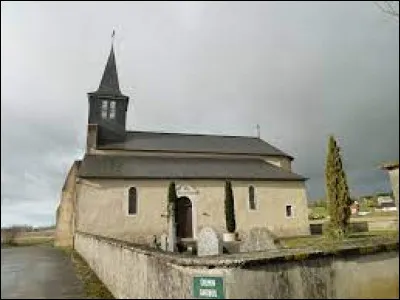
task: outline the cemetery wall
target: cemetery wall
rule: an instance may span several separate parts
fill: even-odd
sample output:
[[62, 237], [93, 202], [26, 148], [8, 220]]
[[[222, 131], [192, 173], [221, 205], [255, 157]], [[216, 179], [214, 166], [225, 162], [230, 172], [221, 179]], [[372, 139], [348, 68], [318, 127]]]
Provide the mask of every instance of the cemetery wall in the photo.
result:
[[[75, 247], [116, 298], [197, 298], [201, 292], [203, 297], [216, 298], [341, 298], [349, 298], [399, 297], [398, 284], [399, 266], [398, 253], [398, 242], [371, 247], [350, 247], [330, 253], [312, 251], [274, 250], [266, 252], [243, 253], [210, 257], [192, 257], [169, 253], [109, 238], [78, 232], [75, 236]], [[216, 283], [215, 287], [207, 286]]]

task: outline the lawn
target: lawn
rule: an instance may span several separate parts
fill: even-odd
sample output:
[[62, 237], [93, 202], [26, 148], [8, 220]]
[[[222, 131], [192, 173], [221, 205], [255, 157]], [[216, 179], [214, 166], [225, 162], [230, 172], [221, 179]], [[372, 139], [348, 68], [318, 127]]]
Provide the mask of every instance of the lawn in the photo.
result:
[[364, 216], [358, 215], [350, 217], [352, 218], [359, 219], [359, 218], [370, 217], [397, 217], [397, 211], [386, 211], [388, 212], [383, 211], [379, 211], [371, 210], [370, 213]]
[[309, 215], [309, 219], [311, 220], [315, 220], [324, 219], [328, 216], [328, 212], [326, 208], [324, 207], [314, 207], [313, 206], [312, 211]]
[[[397, 211], [377, 211], [376, 212], [374, 208], [368, 208], [366, 209], [361, 211], [364, 212], [368, 212], [368, 214], [366, 215], [353, 215], [352, 214], [351, 219], [359, 219], [371, 217], [397, 217], [398, 213]], [[328, 211], [326, 207], [311, 207], [311, 211], [309, 214], [309, 220], [321, 220], [326, 219], [328, 215]]]
[[395, 230], [388, 230], [386, 231], [379, 231], [361, 232], [353, 233], [344, 239], [340, 241], [334, 241], [330, 239], [323, 235], [315, 235], [309, 236], [295, 237], [281, 238], [279, 241], [282, 248], [288, 248], [299, 249], [306, 248], [323, 250], [327, 250], [341, 246], [370, 243], [374, 243], [394, 241], [399, 241], [399, 232]]

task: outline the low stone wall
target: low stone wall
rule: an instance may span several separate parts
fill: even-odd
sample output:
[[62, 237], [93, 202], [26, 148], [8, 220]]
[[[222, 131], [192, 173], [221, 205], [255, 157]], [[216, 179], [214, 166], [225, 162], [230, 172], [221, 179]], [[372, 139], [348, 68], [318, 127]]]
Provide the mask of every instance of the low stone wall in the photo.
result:
[[398, 285], [399, 274], [398, 242], [371, 247], [349, 247], [330, 253], [312, 251], [274, 250], [266, 252], [243, 253], [213, 257], [189, 257], [177, 254], [166, 253], [113, 239], [96, 236], [84, 233], [77, 233], [75, 239], [75, 247], [113, 294], [117, 298], [193, 298], [194, 277], [203, 276], [220, 277], [223, 283], [224, 298], [331, 298], [394, 298], [399, 296]]

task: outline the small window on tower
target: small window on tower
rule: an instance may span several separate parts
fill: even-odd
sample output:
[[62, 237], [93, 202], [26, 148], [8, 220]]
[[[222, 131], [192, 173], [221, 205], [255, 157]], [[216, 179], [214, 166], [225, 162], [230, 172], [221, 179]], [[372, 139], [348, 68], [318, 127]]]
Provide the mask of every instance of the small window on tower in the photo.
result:
[[116, 114], [116, 103], [115, 101], [111, 101], [110, 104], [110, 119], [114, 119]]
[[104, 100], [102, 101], [101, 114], [102, 118], [105, 119], [107, 118], [108, 110], [108, 101]]

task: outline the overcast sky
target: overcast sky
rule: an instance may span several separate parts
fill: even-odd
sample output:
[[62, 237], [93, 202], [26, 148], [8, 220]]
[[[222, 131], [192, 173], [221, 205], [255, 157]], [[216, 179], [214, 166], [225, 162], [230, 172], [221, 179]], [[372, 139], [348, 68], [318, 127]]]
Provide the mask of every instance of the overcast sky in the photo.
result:
[[21, 224], [44, 225], [55, 223], [55, 213], [65, 175], [73, 161], [82, 157], [85, 145], [88, 103], [86, 93], [97, 89], [110, 48], [112, 29], [116, 30], [115, 49], [121, 88], [123, 92], [131, 97], [127, 123], [130, 130], [139, 130], [236, 135], [256, 135], [256, 123], [260, 124], [262, 138], [295, 157], [293, 170], [309, 178], [308, 185], [309, 199], [315, 199], [324, 195], [324, 166], [328, 134], [333, 133], [340, 144], [351, 190], [356, 195], [390, 190], [389, 179], [378, 167], [384, 161], [399, 160], [399, 23], [381, 12], [372, 2], [196, 2], [41, 2], [19, 3], [1, 1], [1, 225]]

